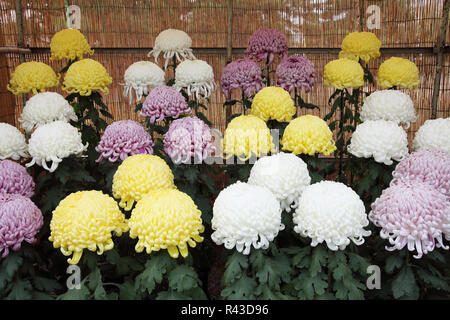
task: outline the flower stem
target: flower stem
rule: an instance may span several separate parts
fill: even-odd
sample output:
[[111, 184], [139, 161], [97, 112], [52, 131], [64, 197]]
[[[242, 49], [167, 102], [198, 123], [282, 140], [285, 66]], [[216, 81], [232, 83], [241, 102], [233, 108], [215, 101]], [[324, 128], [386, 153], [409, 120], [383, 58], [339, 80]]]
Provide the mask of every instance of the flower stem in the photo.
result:
[[266, 82], [267, 86], [270, 86], [271, 85], [270, 80], [270, 72], [269, 59], [269, 55], [266, 60]]
[[344, 91], [341, 91], [341, 99], [339, 107], [340, 111], [339, 130], [338, 135], [341, 135], [342, 143], [339, 152], [339, 166], [338, 177], [340, 182], [343, 182], [343, 171], [342, 167], [343, 163], [343, 157], [345, 145], [344, 138], [344, 133], [343, 129], [344, 125], [343, 118], [344, 120]]

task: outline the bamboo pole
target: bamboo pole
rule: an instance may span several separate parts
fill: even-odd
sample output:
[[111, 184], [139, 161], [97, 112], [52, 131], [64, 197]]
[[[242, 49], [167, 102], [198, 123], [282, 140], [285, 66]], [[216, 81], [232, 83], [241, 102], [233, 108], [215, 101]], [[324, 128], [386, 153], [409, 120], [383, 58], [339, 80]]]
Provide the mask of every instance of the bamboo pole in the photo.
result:
[[434, 82], [431, 111], [431, 119], [436, 119], [437, 115], [437, 110], [440, 91], [441, 78], [442, 74], [443, 56], [446, 37], [447, 33], [448, 25], [448, 21], [450, 6], [450, 0], [445, 0], [444, 5], [442, 18], [440, 28], [440, 32], [438, 42], [436, 45], [436, 49], [437, 61], [436, 72]]
[[[226, 59], [226, 64], [230, 63], [232, 60], [232, 43], [233, 11], [233, 0], [227, 0], [227, 21], [228, 25], [227, 30], [227, 38]], [[225, 125], [229, 124], [228, 123], [228, 120], [230, 117], [232, 113], [231, 107], [227, 107], [225, 113]]]
[[27, 48], [14, 47], [8, 46], [4, 46], [6, 47], [0, 47], [0, 53], [11, 53], [26, 54], [30, 54], [32, 53], [31, 49]]
[[[23, 13], [22, 9], [21, 0], [15, 0], [15, 4], [16, 18], [18, 34], [18, 40], [17, 47], [20, 48], [25, 48], [24, 36], [23, 29]], [[25, 61], [25, 55], [22, 51], [20, 54], [19, 52], [19, 59], [20, 63], [24, 63]], [[24, 106], [27, 100], [27, 96], [26, 94], [22, 94], [22, 102]]]

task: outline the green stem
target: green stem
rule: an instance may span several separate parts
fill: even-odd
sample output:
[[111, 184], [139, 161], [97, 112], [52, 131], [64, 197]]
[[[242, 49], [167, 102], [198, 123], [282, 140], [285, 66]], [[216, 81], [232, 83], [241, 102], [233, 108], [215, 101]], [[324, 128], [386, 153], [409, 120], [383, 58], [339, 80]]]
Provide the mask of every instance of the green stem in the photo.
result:
[[298, 108], [298, 97], [297, 88], [294, 88], [294, 103], [296, 108]]
[[267, 86], [270, 86], [271, 85], [270, 80], [270, 72], [269, 59], [269, 55], [266, 60], [266, 82]]
[[343, 157], [345, 145], [344, 138], [344, 134], [343, 130], [344, 124], [343, 120], [344, 118], [344, 91], [341, 91], [341, 99], [339, 107], [340, 111], [339, 127], [339, 131], [338, 134], [341, 135], [342, 143], [339, 152], [339, 166], [338, 177], [340, 182], [343, 182], [343, 172], [342, 168], [343, 164]]
[[247, 102], [246, 97], [244, 92], [242, 89], [242, 104], [243, 108], [242, 111], [243, 109], [242, 114], [245, 115], [246, 115], [246, 100]]

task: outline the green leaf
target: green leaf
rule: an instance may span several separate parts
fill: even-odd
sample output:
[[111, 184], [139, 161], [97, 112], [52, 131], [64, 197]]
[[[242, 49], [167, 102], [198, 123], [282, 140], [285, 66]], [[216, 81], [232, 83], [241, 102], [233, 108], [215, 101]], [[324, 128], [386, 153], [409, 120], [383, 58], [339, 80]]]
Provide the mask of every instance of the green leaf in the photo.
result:
[[280, 286], [282, 281], [287, 282], [290, 280], [290, 276], [292, 272], [290, 265], [290, 261], [287, 256], [283, 254], [279, 254], [273, 257], [268, 257], [261, 253], [260, 255], [261, 257], [258, 262], [252, 263], [257, 271], [256, 276], [260, 283], [267, 283], [270, 288], [276, 290], [280, 290]]
[[392, 273], [395, 269], [399, 269], [403, 264], [404, 263], [404, 259], [402, 259], [402, 257], [396, 254], [392, 254], [394, 255], [390, 255], [386, 260], [385, 266], [385, 270], [388, 274], [392, 274]]
[[328, 278], [326, 274], [322, 273], [318, 274], [313, 278], [308, 270], [303, 270], [295, 280], [294, 278], [294, 286], [297, 291], [298, 289], [298, 298], [305, 299], [309, 300], [314, 299], [316, 295], [321, 295], [325, 293], [325, 291], [328, 287], [328, 281], [327, 283]]
[[165, 291], [159, 292], [156, 298], [156, 300], [192, 300], [192, 297], [189, 297], [189, 296], [179, 292], [171, 290], [167, 291]]
[[196, 272], [192, 267], [185, 265], [179, 265], [170, 272], [168, 276], [169, 282], [169, 287], [177, 291], [185, 291], [191, 289], [200, 285], [200, 281]]
[[248, 257], [236, 251], [228, 259], [226, 264], [226, 268], [222, 279], [225, 286], [229, 286], [238, 278], [244, 273], [243, 270], [247, 269], [248, 265]]
[[260, 284], [255, 290], [255, 294], [258, 298], [258, 300], [285, 300], [294, 299], [294, 298], [283, 294], [279, 291], [272, 291], [270, 287], [269, 286], [264, 284]]
[[436, 276], [431, 274], [423, 268], [419, 268], [418, 270], [417, 268], [417, 273], [418, 277], [424, 281], [426, 283], [430, 285], [434, 288], [450, 292], [450, 287], [447, 281], [446, 281], [441, 277]]
[[314, 277], [319, 273], [322, 271], [322, 266], [325, 266], [327, 261], [327, 251], [322, 247], [324, 246], [320, 245], [312, 249], [312, 256], [310, 268], [310, 272], [312, 277]]
[[119, 284], [120, 292], [119, 296], [120, 300], [135, 300], [139, 298], [139, 296], [135, 289], [135, 285], [132, 282], [128, 281], [124, 283], [120, 285]]
[[8, 296], [7, 297], [8, 300], [27, 300], [31, 299], [32, 295], [31, 294], [32, 286], [29, 280], [24, 279], [20, 279], [18, 278], [12, 283], [12, 287], [10, 292]]
[[86, 278], [87, 283], [90, 290], [95, 290], [98, 286], [102, 286], [102, 276], [99, 268], [95, 268]]
[[99, 284], [96, 288], [94, 292], [94, 298], [97, 300], [108, 300], [108, 296], [103, 286], [104, 285]]
[[232, 300], [240, 300], [255, 299], [254, 292], [257, 285], [255, 280], [244, 275], [235, 282], [224, 289], [221, 294], [225, 299]]
[[23, 258], [16, 252], [15, 252], [8, 255], [7, 258], [3, 259], [2, 264], [2, 273], [6, 272], [7, 277], [8, 281], [12, 279], [12, 278], [16, 273], [23, 262]]
[[47, 278], [39, 277], [34, 277], [33, 280], [34, 285], [36, 289], [46, 292], [54, 292], [58, 290], [62, 289], [62, 285], [58, 282], [56, 280]]
[[194, 167], [190, 166], [184, 171], [184, 175], [187, 180], [190, 184], [195, 184], [195, 183], [197, 180], [198, 174], [198, 170]]
[[57, 297], [58, 300], [85, 300], [89, 299], [90, 295], [90, 292], [88, 288], [83, 284], [82, 284], [80, 288], [81, 289], [70, 289], [65, 293]]
[[412, 268], [409, 266], [404, 266], [400, 271], [392, 282], [392, 289], [393, 295], [395, 299], [414, 299], [412, 300], [418, 299], [419, 295], [419, 288], [416, 281]]
[[130, 256], [126, 256], [128, 257], [121, 257], [118, 262], [117, 265], [117, 273], [120, 275], [126, 275], [133, 271], [139, 271], [143, 270], [143, 265], [138, 261], [134, 258]]
[[135, 287], [142, 292], [146, 290], [150, 295], [156, 287], [156, 285], [161, 283], [163, 279], [163, 275], [167, 273], [167, 269], [170, 265], [169, 257], [165, 255], [158, 255], [154, 256], [147, 261], [145, 265], [145, 269], [140, 275], [136, 277]]

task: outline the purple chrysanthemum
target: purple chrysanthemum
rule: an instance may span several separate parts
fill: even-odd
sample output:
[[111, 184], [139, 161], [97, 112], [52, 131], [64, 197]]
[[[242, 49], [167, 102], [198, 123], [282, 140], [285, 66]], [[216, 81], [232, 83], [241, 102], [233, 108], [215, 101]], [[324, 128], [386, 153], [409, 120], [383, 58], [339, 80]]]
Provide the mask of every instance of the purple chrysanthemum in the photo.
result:
[[435, 247], [449, 248], [443, 244], [443, 238], [446, 232], [446, 226], [450, 220], [450, 203], [443, 194], [439, 192], [434, 188], [426, 183], [414, 181], [401, 181], [393, 185], [383, 191], [381, 196], [371, 205], [372, 210], [369, 214], [369, 219], [378, 227], [382, 228], [380, 232], [381, 238], [389, 240], [391, 247], [386, 247], [387, 251], [400, 250], [407, 246], [409, 251], [417, 250], [417, 255], [413, 256], [418, 259], [423, 255], [433, 251]]
[[288, 47], [285, 35], [279, 31], [274, 29], [259, 29], [252, 34], [249, 39], [248, 43], [248, 47], [245, 52], [249, 57], [253, 57], [260, 61], [269, 58], [268, 65], [272, 64], [274, 59], [274, 55], [276, 54], [283, 58], [287, 55], [288, 51]]
[[257, 64], [251, 59], [246, 58], [236, 60], [228, 64], [223, 70], [221, 81], [222, 90], [227, 100], [231, 98], [231, 91], [234, 89], [241, 88], [246, 96], [250, 96], [253, 92], [257, 92], [263, 88], [261, 70]]
[[103, 158], [107, 158], [111, 162], [116, 162], [119, 158], [123, 161], [129, 156], [137, 154], [152, 154], [154, 144], [151, 137], [140, 123], [130, 120], [121, 120], [110, 124], [106, 129], [96, 149], [100, 154], [99, 158], [95, 161], [100, 162]]
[[210, 130], [210, 129], [203, 121], [196, 117], [186, 117], [173, 121], [169, 128], [168, 132], [164, 136], [164, 150], [172, 159], [176, 163], [190, 163], [193, 156], [196, 163], [201, 162], [209, 156], [211, 152], [215, 151]]
[[281, 63], [278, 66], [276, 72], [277, 81], [277, 85], [280, 86], [289, 92], [295, 88], [300, 89], [305, 88], [305, 92], [308, 93], [311, 89], [314, 84], [315, 76], [315, 71], [314, 64], [307, 58], [301, 55], [293, 55], [283, 59]]
[[394, 179], [391, 184], [395, 184], [399, 181], [403, 181], [407, 180], [424, 182], [429, 184], [445, 195], [450, 199], [450, 155], [443, 151], [426, 149], [422, 149], [408, 155], [398, 164], [392, 174]]
[[34, 243], [36, 240], [35, 236], [43, 224], [43, 217], [41, 212], [32, 201], [28, 198], [18, 194], [0, 194], [0, 255], [3, 251], [2, 257], [5, 258], [9, 253], [9, 248], [15, 251], [19, 250], [23, 241], [30, 243]]
[[26, 169], [21, 165], [13, 161], [9, 160], [0, 161], [0, 193], [20, 194], [21, 195], [30, 198], [34, 195], [35, 184], [32, 178], [28, 173]]
[[166, 117], [178, 118], [181, 114], [190, 114], [191, 111], [182, 94], [178, 90], [173, 87], [166, 86], [162, 86], [152, 90], [146, 98], [143, 105], [140, 115], [149, 119], [151, 123], [162, 121]]

